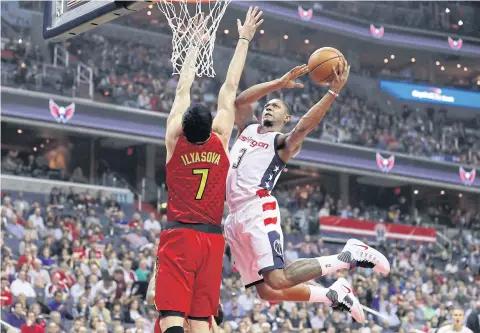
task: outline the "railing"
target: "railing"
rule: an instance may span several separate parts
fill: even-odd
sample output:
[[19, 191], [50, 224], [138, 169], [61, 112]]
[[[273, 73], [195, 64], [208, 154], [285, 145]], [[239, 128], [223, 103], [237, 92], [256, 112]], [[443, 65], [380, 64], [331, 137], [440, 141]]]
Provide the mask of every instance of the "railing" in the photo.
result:
[[93, 100], [94, 94], [94, 93], [93, 70], [88, 66], [83, 63], [79, 62], [77, 66], [77, 77], [76, 81], [78, 85], [82, 83], [88, 85], [88, 93], [91, 100]]
[[451, 248], [451, 240], [439, 231], [438, 230], [438, 226], [436, 227], [437, 229], [436, 233], [437, 239], [437, 245], [443, 249], [444, 250], [445, 250], [445, 246], [438, 240], [441, 239], [445, 244], [449, 245], [446, 247]]
[[63, 47], [59, 44], [54, 45], [54, 54], [53, 65], [56, 67], [68, 67], [69, 65], [69, 52]]

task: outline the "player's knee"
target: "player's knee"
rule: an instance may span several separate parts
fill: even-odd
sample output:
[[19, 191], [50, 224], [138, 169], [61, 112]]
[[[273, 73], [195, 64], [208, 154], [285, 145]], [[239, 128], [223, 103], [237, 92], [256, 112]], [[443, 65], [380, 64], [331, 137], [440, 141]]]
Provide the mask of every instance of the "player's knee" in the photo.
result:
[[274, 290], [264, 283], [263, 283], [256, 285], [257, 293], [259, 297], [259, 298], [265, 301], [277, 301], [281, 300], [280, 297], [279, 291]]
[[283, 270], [277, 269], [275, 270], [269, 271], [263, 273], [264, 280], [267, 285], [274, 290], [282, 290], [288, 288], [289, 286], [288, 282], [284, 274]]

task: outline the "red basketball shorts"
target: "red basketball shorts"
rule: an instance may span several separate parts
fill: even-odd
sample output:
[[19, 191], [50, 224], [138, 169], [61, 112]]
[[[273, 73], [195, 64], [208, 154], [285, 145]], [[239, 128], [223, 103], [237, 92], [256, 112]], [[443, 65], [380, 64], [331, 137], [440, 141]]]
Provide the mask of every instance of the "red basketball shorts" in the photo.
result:
[[225, 244], [223, 235], [219, 234], [200, 232], [195, 230], [182, 228], [162, 231], [157, 254], [157, 268], [155, 304], [158, 311], [178, 311], [193, 317], [209, 317], [213, 315], [217, 315], [219, 302], [222, 270], [222, 263]]

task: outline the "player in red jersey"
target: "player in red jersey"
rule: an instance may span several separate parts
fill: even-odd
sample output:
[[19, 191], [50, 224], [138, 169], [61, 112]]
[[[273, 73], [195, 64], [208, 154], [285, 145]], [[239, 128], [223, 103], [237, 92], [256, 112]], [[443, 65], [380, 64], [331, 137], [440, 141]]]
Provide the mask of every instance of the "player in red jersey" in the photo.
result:
[[167, 157], [166, 166], [168, 193], [167, 223], [161, 235], [157, 256], [157, 265], [154, 302], [161, 317], [160, 323], [161, 331], [165, 333], [183, 333], [185, 315], [189, 318], [190, 328], [195, 332], [209, 332], [209, 318], [217, 314], [220, 291], [223, 252], [225, 244], [221, 227], [225, 196], [226, 178], [229, 168], [228, 145], [234, 124], [236, 93], [244, 66], [249, 44], [257, 28], [262, 22], [259, 17], [263, 14], [256, 9], [249, 8], [244, 25], [238, 19], [239, 40], [224, 83], [220, 90], [218, 100], [218, 111], [214, 120], [209, 109], [201, 104], [190, 105], [190, 89], [197, 70], [193, 64], [197, 58], [197, 48], [192, 44], [185, 57], [192, 62], [184, 65], [181, 72], [174, 102], [167, 121], [166, 138]]

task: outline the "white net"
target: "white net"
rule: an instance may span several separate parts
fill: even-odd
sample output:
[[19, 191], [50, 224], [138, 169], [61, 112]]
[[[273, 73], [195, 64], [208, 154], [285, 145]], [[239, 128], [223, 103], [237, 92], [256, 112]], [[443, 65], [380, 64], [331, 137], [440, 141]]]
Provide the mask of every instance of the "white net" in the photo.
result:
[[[173, 74], [179, 74], [183, 66], [197, 66], [197, 76], [202, 76], [215, 77], [215, 72], [213, 66], [213, 52], [215, 44], [216, 34], [217, 29], [227, 7], [231, 0], [160, 0], [157, 4], [159, 8], [166, 17], [173, 34], [172, 43], [173, 52], [171, 58], [173, 69]], [[187, 50], [193, 45], [198, 48], [198, 56], [195, 63], [190, 59], [186, 59]]]

